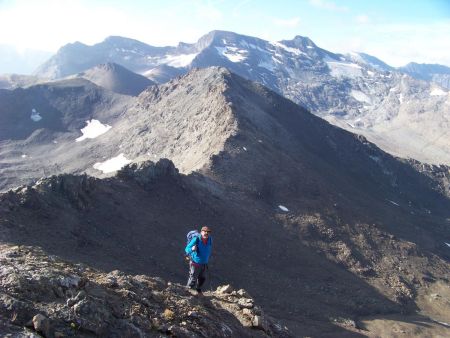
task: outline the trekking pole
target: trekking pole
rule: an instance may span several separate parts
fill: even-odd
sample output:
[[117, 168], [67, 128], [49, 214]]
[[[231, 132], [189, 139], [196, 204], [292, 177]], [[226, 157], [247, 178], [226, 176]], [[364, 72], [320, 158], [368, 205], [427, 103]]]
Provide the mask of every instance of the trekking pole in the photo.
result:
[[209, 288], [210, 292], [213, 292], [212, 287], [211, 273], [210, 272], [209, 265], [207, 265], [207, 272], [208, 276]]

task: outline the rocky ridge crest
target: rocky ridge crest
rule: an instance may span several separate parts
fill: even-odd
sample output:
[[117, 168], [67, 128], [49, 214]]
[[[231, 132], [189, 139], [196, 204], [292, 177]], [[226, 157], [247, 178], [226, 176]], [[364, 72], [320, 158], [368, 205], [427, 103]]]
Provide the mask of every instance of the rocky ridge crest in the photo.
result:
[[143, 275], [128, 275], [120, 271], [103, 272], [82, 264], [67, 263], [34, 247], [1, 244], [0, 249], [0, 300], [0, 327], [2, 334], [18, 336], [39, 337], [92, 337], [96, 336], [113, 337], [237, 337], [291, 337], [289, 331], [264, 313], [244, 289], [236, 291], [229, 285], [220, 287], [215, 291], [205, 292], [204, 296], [194, 295], [183, 286], [160, 278]]

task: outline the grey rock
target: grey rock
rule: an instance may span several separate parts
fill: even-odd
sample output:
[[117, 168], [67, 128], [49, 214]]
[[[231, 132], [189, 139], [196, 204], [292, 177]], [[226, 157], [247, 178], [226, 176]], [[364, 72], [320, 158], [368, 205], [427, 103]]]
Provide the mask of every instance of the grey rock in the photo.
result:
[[45, 337], [52, 337], [52, 330], [50, 320], [42, 314], [38, 314], [33, 317], [32, 321], [34, 329]]
[[237, 303], [241, 308], [245, 308], [249, 309], [253, 308], [254, 304], [253, 299], [245, 298], [240, 298]]
[[231, 294], [234, 290], [232, 286], [228, 284], [228, 285], [219, 286], [216, 291], [217, 293], [222, 294]]

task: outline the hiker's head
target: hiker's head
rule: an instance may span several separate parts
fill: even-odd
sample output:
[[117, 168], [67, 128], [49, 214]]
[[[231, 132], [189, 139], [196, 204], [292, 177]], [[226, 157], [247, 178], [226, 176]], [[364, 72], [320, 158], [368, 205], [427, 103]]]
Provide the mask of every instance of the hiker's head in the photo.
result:
[[202, 237], [206, 237], [209, 236], [210, 232], [211, 234], [211, 229], [207, 226], [203, 226], [201, 229], [201, 233]]

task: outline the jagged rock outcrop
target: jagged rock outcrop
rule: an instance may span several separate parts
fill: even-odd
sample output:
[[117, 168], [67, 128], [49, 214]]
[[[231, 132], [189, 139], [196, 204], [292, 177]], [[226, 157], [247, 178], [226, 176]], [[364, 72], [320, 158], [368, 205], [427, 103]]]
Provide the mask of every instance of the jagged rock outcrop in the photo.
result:
[[167, 159], [161, 159], [156, 163], [151, 162], [153, 161], [148, 161], [130, 164], [121, 169], [117, 172], [116, 176], [123, 179], [131, 179], [135, 181], [144, 186], [148, 185], [162, 177], [169, 177], [176, 178], [179, 174], [178, 170], [173, 163], [173, 162]]
[[49, 256], [37, 248], [0, 244], [0, 333], [4, 336], [12, 336], [75, 337], [242, 337], [292, 337], [288, 330], [263, 312], [248, 295], [244, 290], [230, 293], [214, 292], [206, 292], [204, 296], [192, 295], [184, 286], [161, 279], [142, 275], [132, 276], [116, 270], [108, 273], [99, 271], [82, 264], [72, 264], [61, 260], [54, 256]]
[[414, 160], [410, 159], [408, 162], [419, 172], [424, 174], [433, 179], [436, 183], [437, 187], [436, 189], [446, 196], [450, 198], [450, 167], [445, 165], [435, 165], [424, 163]]

